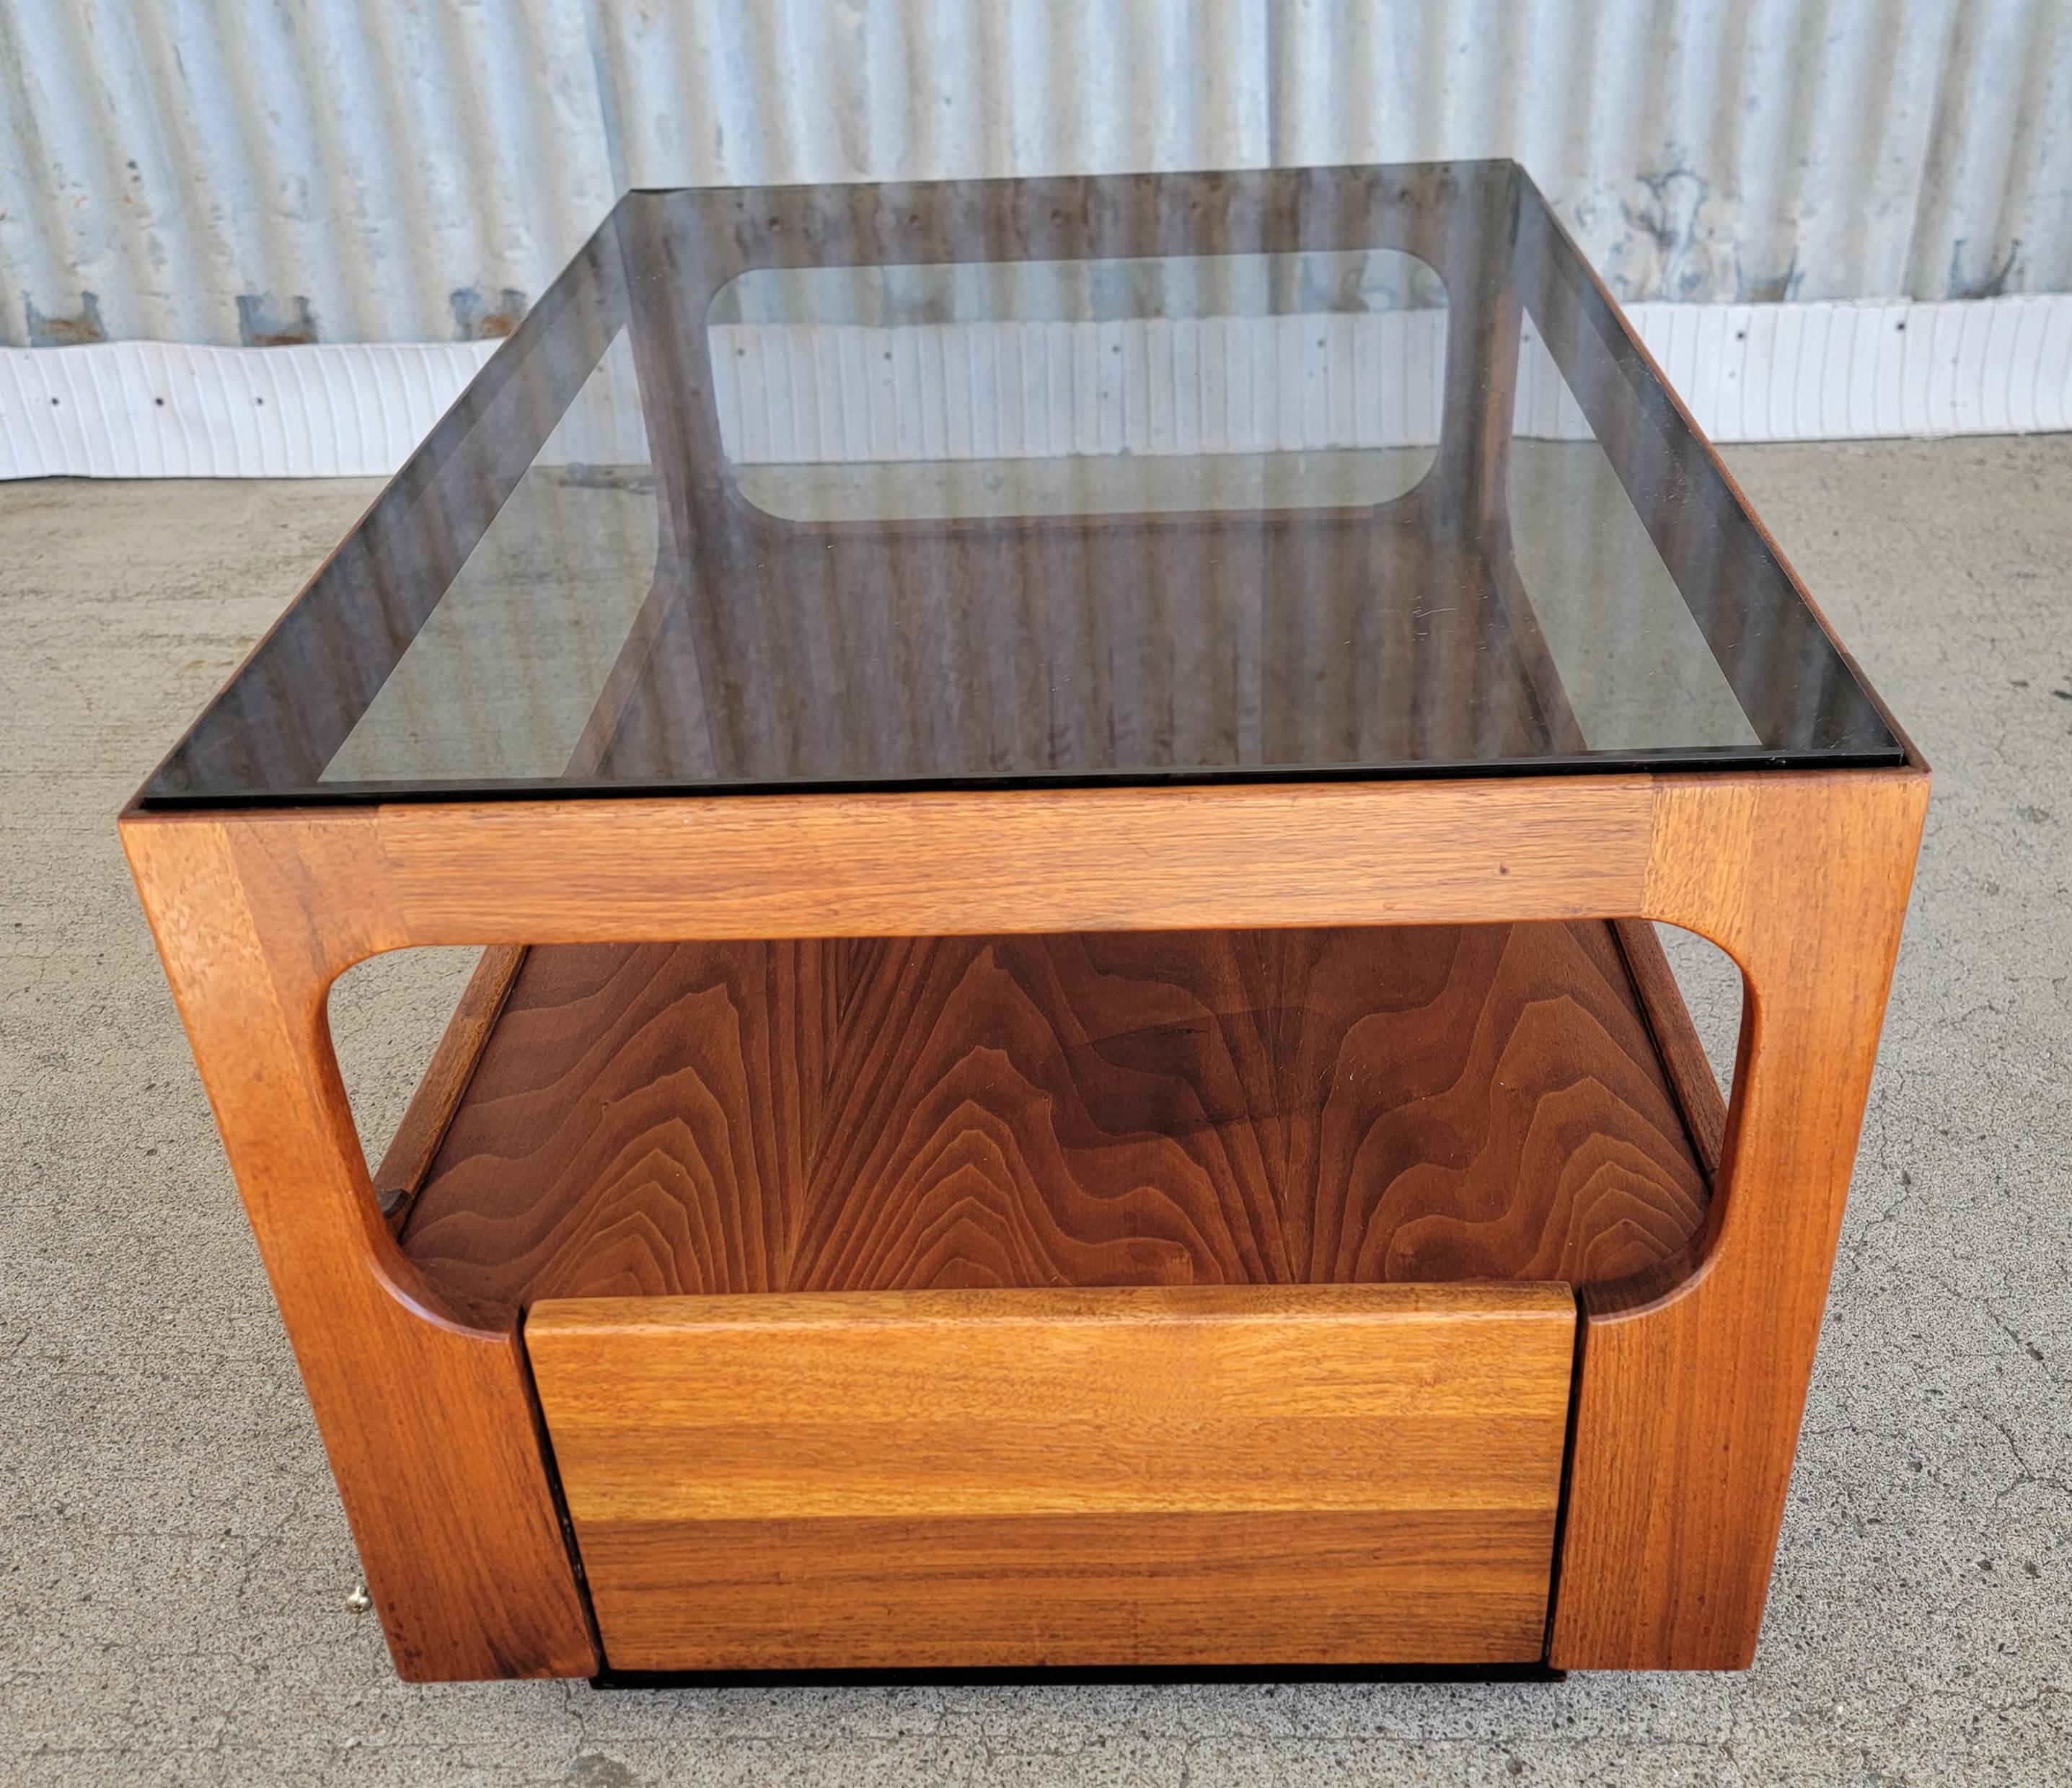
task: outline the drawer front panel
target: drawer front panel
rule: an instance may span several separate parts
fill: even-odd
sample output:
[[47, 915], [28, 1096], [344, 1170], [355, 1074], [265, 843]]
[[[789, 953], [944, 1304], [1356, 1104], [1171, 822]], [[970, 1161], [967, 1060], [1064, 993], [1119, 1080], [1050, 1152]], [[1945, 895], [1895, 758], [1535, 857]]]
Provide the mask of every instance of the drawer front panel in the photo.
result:
[[526, 1340], [608, 1660], [620, 1670], [1283, 1663], [1527, 1662], [1542, 1654], [1574, 1336], [1573, 1301], [1560, 1285], [980, 1291], [597, 1300], [539, 1304]]

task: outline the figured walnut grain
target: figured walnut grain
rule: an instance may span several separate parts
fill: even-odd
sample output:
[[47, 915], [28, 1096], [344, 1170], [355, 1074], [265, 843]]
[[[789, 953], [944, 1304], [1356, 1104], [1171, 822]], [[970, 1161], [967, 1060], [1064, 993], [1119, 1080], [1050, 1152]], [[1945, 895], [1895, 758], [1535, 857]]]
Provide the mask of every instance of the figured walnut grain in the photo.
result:
[[1675, 1253], [1703, 1225], [1707, 1191], [1620, 955], [1602, 923], [537, 947], [528, 957], [405, 1229], [404, 1247], [423, 1268], [467, 1296], [516, 1305], [543, 1297], [994, 1286], [1347, 1283], [1499, 1278], [1591, 1283], [1626, 1278]]

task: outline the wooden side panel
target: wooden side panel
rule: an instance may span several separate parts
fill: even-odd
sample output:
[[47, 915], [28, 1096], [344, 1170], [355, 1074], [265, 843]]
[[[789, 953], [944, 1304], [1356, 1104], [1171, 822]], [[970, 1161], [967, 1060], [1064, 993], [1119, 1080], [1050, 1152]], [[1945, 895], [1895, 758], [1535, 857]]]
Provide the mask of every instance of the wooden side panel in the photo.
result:
[[398, 1674], [417, 1681], [589, 1674], [597, 1667], [596, 1646], [556, 1508], [516, 1320], [447, 1297], [403, 1258], [378, 1210], [324, 1020], [325, 989], [346, 963], [401, 943], [372, 898], [357, 910], [330, 902], [323, 890], [354, 883], [339, 848], [356, 833], [323, 824], [130, 818], [121, 833], [326, 1446]]
[[1530, 1661], [1542, 1654], [1574, 1334], [1574, 1305], [1565, 1286], [1510, 1286], [856, 1293], [544, 1302], [532, 1312], [526, 1341], [608, 1659], [618, 1669]]
[[1646, 1283], [1585, 1291], [1573, 1459], [1551, 1662], [1563, 1668], [1741, 1668], [1753, 1659], [1928, 792], [1926, 774], [1912, 771], [1663, 779], [1646, 913], [1708, 935], [1736, 958], [1746, 976], [1741, 1049], [1702, 1260], [1672, 1290]]

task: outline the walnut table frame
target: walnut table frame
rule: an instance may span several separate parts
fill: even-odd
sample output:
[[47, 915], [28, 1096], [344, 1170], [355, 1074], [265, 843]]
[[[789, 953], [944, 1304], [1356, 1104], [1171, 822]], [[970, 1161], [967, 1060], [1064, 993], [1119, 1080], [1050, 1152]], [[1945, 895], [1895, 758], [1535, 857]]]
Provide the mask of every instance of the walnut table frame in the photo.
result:
[[[1927, 795], [1926, 768], [1874, 700], [1531, 184], [1507, 163], [965, 185], [629, 195], [122, 816], [123, 839], [306, 1384], [399, 1671], [421, 1680], [715, 1667], [1544, 1662], [1558, 1668], [1741, 1668], [1752, 1658]], [[1172, 1264], [1017, 1278], [968, 1270], [779, 1283], [735, 1186], [697, 1282], [568, 1289], [446, 1269], [424, 1216], [495, 1060], [532, 1016], [521, 979], [601, 947], [680, 940], [755, 952], [741, 1060], [828, 1048], [820, 960], [877, 963], [863, 939], [965, 939], [994, 964], [1022, 948], [1106, 962], [1101, 939], [1328, 932], [1344, 947], [1405, 927], [1457, 953], [1509, 927], [1609, 964], [1686, 1157], [1705, 1183], [1702, 1215], [1610, 1275], [1464, 1264], [1425, 1275], [1359, 1256], [1340, 1271]], [[1416, 255], [1446, 288], [1444, 430], [1416, 489], [1374, 509], [803, 525], [778, 521], [742, 496], [706, 353], [708, 302], [743, 271], [1376, 251]], [[328, 770], [622, 330], [636, 363], [660, 532], [652, 585], [559, 776], [500, 775], [436, 760], [391, 782]], [[1536, 327], [1754, 737], [1593, 750], [1513, 559], [1506, 496], [1523, 319]], [[326, 999], [341, 972], [382, 951], [456, 943], [489, 949], [387, 1161], [369, 1171], [332, 1054]], [[1263, 721], [1234, 696], [1227, 746], [1074, 757], [1057, 666], [1084, 646], [1063, 615], [1100, 616], [1119, 708], [1121, 639], [1247, 639]], [[1745, 996], [1731, 1102], [1721, 1102], [1646, 920], [1701, 933], [1739, 965]], [[1001, 636], [945, 620], [944, 587], [969, 608], [1042, 599], [1020, 635], [1046, 713], [1018, 734]], [[1296, 663], [1285, 590], [1297, 568], [1380, 616]], [[1377, 713], [1322, 750], [1285, 743], [1326, 709], [1347, 656]], [[1192, 672], [1149, 649], [1130, 699], [1157, 705]], [[1154, 555], [1184, 569], [1153, 617], [1130, 619]], [[805, 1124], [786, 1099], [747, 1090], [741, 1124]], [[1193, 1121], [1223, 1138], [1281, 1118], [1244, 1113]], [[1153, 1260], [1141, 1224], [1100, 1260]]]

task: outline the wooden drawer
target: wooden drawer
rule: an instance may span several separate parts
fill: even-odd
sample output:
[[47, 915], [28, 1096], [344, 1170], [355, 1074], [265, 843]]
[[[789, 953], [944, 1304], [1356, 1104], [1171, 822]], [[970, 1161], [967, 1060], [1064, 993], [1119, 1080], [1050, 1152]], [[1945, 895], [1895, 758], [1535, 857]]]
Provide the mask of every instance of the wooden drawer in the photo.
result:
[[608, 1663], [617, 1670], [1531, 1661], [1543, 1654], [1576, 1321], [1572, 1294], [1562, 1285], [1498, 1284], [864, 1293], [544, 1301], [524, 1333]]

